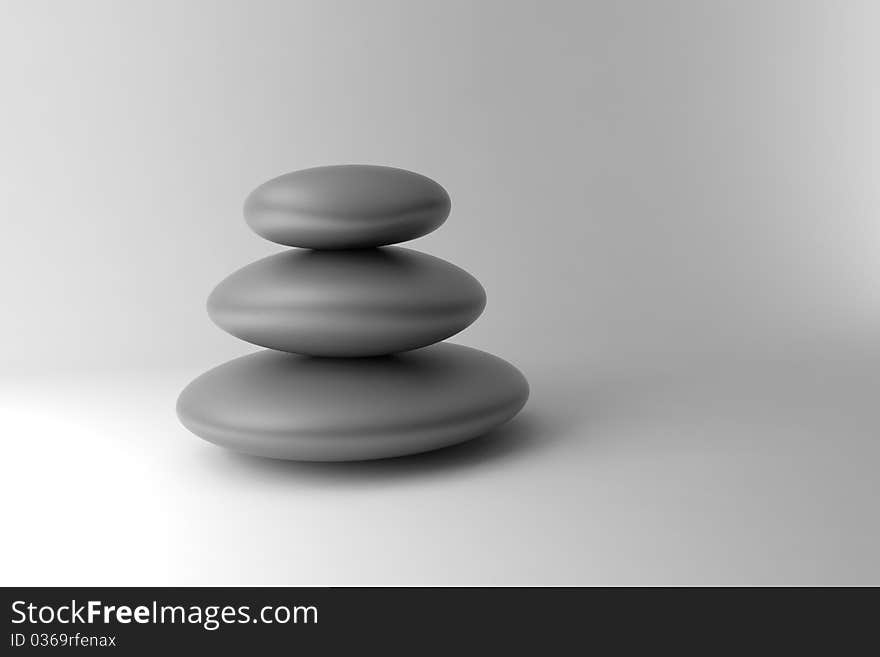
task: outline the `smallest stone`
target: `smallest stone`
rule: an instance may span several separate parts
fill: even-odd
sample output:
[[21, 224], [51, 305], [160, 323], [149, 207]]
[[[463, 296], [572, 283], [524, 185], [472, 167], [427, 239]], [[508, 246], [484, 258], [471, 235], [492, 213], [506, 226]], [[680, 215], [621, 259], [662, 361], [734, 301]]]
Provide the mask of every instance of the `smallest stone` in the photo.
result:
[[416, 173], [391, 167], [368, 165], [338, 165], [312, 168], [285, 174], [260, 185], [247, 197], [244, 207], [245, 220], [255, 232], [266, 239], [283, 245], [313, 249], [352, 249], [377, 247], [411, 240], [431, 232], [446, 220], [451, 204], [449, 196], [443, 187], [429, 178]]

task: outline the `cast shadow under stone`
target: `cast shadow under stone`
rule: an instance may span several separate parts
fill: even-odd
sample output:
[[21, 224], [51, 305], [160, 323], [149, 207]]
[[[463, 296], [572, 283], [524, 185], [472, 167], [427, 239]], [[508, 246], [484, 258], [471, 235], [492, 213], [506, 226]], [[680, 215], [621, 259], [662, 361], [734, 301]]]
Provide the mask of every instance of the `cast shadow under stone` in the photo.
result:
[[531, 456], [532, 452], [550, 447], [562, 428], [549, 423], [535, 414], [525, 411], [516, 418], [481, 437], [441, 449], [423, 453], [386, 459], [346, 462], [305, 462], [280, 460], [248, 455], [228, 450], [212, 450], [223, 469], [241, 476], [265, 479], [288, 479], [292, 481], [324, 483], [377, 483], [458, 473], [473, 467]]

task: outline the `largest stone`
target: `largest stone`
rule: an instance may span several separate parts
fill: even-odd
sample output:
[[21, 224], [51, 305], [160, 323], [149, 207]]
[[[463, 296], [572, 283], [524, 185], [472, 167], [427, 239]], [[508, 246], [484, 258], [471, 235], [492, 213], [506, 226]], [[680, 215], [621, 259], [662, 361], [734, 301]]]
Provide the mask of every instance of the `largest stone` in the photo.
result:
[[510, 419], [522, 408], [528, 396], [528, 384], [520, 372], [502, 359], [469, 347], [443, 343], [395, 356], [353, 359], [314, 358], [266, 350], [230, 361], [196, 378], [180, 395], [176, 409], [182, 423], [195, 434], [224, 447], [258, 456], [307, 461], [347, 461], [385, 458], [433, 450], [480, 436]]

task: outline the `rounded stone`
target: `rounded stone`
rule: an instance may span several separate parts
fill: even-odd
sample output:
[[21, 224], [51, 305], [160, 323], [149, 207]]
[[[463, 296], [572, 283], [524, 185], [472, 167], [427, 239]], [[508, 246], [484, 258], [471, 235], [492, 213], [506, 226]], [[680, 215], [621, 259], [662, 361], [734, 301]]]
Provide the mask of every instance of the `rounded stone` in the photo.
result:
[[181, 393], [176, 407], [179, 418], [190, 431], [209, 441], [237, 451], [265, 457], [311, 461], [343, 461], [387, 458], [432, 450], [478, 437], [512, 418], [524, 406], [530, 389], [521, 372], [504, 360], [472, 348], [444, 343], [403, 354], [365, 359], [322, 359], [265, 350], [233, 360], [198, 377]]
[[262, 237], [283, 245], [317, 249], [346, 249], [376, 247], [411, 240], [431, 232], [444, 222], [450, 212], [450, 199], [443, 187], [427, 177], [406, 170], [383, 166], [363, 165], [338, 165], [312, 168], [285, 174], [260, 185], [247, 198], [244, 205], [244, 215], [249, 226]]
[[208, 314], [217, 325], [233, 335], [248, 342], [273, 349], [316, 356], [348, 357], [381, 355], [414, 349], [438, 342], [457, 333], [472, 323], [482, 313], [486, 300], [485, 292], [477, 280], [465, 271], [439, 258], [400, 247], [345, 251], [315, 251], [292, 249], [267, 257], [244, 267], [223, 280], [208, 297]]

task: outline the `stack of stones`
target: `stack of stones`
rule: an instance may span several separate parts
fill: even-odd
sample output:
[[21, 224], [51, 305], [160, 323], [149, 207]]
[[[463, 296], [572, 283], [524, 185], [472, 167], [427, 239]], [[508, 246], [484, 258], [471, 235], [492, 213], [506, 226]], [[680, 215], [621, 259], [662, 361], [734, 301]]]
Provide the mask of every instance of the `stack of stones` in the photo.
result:
[[423, 236], [443, 224], [450, 211], [450, 197], [440, 185], [421, 175], [389, 167], [352, 165], [313, 168], [280, 176], [256, 188], [245, 201], [244, 216], [252, 229], [266, 239], [292, 248], [247, 265], [221, 282], [208, 298], [208, 314], [217, 325], [238, 338], [268, 349], [227, 362], [197, 378], [179, 395], [177, 415], [190, 431], [218, 445], [254, 455], [294, 460], [339, 461], [385, 458], [432, 450], [480, 436], [516, 415], [528, 398], [528, 383], [511, 364], [481, 351], [441, 341], [463, 330], [482, 313], [486, 298], [482, 286], [471, 275], [448, 262], [416, 251], [389, 245]]

